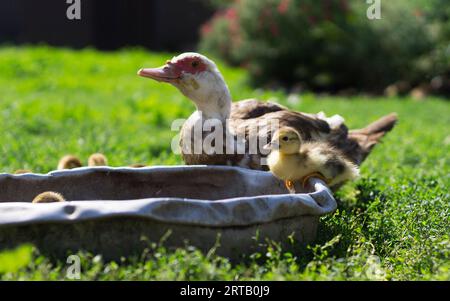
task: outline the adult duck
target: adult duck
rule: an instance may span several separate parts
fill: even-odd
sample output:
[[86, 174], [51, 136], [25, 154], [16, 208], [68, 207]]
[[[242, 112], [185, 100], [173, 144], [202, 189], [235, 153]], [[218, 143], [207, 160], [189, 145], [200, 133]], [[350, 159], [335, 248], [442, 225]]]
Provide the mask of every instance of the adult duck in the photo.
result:
[[[195, 104], [196, 110], [183, 124], [180, 135], [180, 146], [183, 159], [187, 165], [201, 164], [218, 165], [235, 165], [253, 169], [268, 170], [265, 159], [269, 153], [263, 150], [264, 144], [271, 140], [274, 122], [278, 122], [278, 127], [290, 127], [296, 130], [304, 141], [325, 141], [341, 151], [353, 163], [360, 165], [383, 136], [392, 129], [397, 120], [396, 114], [392, 113], [383, 117], [362, 129], [349, 131], [338, 114], [331, 118], [326, 118], [323, 113], [311, 114], [292, 111], [285, 107], [271, 102], [263, 102], [253, 99], [249, 99], [237, 102], [232, 102], [230, 91], [222, 75], [213, 61], [203, 55], [196, 53], [184, 53], [167, 61], [164, 66], [157, 68], [146, 68], [138, 70], [138, 75], [158, 81], [171, 84]], [[232, 139], [226, 139], [226, 133], [222, 137], [223, 143], [211, 142], [212, 148], [205, 147], [205, 142], [219, 126], [231, 133]], [[257, 140], [263, 141], [257, 149], [251, 149], [251, 142]], [[199, 127], [201, 141], [200, 150], [195, 148], [198, 143]], [[207, 124], [211, 119], [215, 122]]]

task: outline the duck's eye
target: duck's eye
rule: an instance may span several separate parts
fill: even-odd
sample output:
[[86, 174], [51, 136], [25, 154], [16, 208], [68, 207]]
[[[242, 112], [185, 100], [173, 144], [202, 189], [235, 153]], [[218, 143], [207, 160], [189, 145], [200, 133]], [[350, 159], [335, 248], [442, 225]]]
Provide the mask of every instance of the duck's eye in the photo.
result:
[[192, 64], [192, 67], [196, 68], [199, 64], [199, 62], [197, 61], [192, 61], [191, 66]]
[[286, 136], [285, 136], [281, 139], [284, 141], [288, 141], [290, 139]]

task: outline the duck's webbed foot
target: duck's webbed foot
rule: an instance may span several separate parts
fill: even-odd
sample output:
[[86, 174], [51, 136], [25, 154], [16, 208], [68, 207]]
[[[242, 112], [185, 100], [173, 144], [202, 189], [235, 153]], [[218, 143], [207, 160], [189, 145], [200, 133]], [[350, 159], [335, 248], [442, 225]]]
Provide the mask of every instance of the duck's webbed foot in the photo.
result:
[[296, 192], [295, 187], [293, 181], [289, 180], [286, 180], [285, 183], [285, 185], [288, 190], [291, 194], [295, 194]]

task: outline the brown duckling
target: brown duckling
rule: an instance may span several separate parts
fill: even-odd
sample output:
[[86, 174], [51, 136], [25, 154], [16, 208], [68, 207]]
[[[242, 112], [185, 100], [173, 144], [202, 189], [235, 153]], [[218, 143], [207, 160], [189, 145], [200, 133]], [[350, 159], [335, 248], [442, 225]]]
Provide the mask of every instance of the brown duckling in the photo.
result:
[[104, 154], [100, 153], [95, 153], [91, 155], [88, 160], [88, 166], [92, 167], [93, 166], [107, 166], [108, 162], [106, 157]]
[[32, 203], [48, 203], [59, 202], [63, 202], [66, 200], [65, 199], [62, 194], [56, 192], [50, 191], [46, 191], [48, 192], [44, 192], [38, 195], [33, 199]]
[[277, 177], [285, 181], [286, 186], [292, 193], [294, 189], [293, 181], [301, 181], [305, 187], [310, 177], [320, 178], [331, 187], [340, 185], [349, 180], [353, 180], [359, 176], [359, 170], [357, 166], [344, 156], [342, 152], [325, 142], [303, 142], [300, 135], [295, 129], [288, 127], [284, 127], [276, 131], [271, 142], [264, 147], [271, 150], [267, 161], [271, 172]]
[[60, 159], [57, 169], [59, 170], [70, 169], [81, 167], [82, 167], [82, 164], [79, 158], [73, 155], [66, 155]]

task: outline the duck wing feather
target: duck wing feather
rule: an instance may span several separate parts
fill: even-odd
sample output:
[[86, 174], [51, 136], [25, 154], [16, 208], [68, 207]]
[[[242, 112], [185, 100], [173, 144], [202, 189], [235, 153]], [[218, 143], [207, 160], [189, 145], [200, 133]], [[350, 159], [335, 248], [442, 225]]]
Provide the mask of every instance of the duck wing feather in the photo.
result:
[[[233, 103], [231, 110], [229, 126], [231, 131], [249, 141], [251, 135], [255, 135], [252, 129], [258, 128], [257, 134], [259, 139], [263, 141], [270, 141], [272, 134], [271, 121], [277, 120], [280, 127], [287, 126], [291, 127], [297, 130], [305, 141], [325, 141], [340, 150], [349, 160], [360, 166], [370, 153], [374, 146], [380, 142], [382, 137], [394, 127], [398, 119], [395, 113], [384, 116], [378, 120], [361, 129], [353, 130], [349, 131], [346, 125], [342, 123], [338, 126], [332, 128], [324, 118], [318, 114], [310, 114], [292, 111], [285, 107], [275, 103], [269, 102], [261, 102], [255, 99], [249, 99]], [[260, 158], [253, 158], [254, 161]]]

